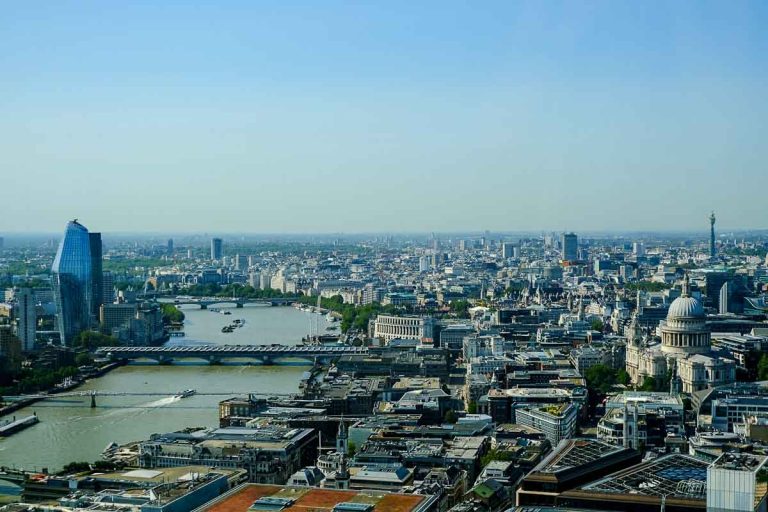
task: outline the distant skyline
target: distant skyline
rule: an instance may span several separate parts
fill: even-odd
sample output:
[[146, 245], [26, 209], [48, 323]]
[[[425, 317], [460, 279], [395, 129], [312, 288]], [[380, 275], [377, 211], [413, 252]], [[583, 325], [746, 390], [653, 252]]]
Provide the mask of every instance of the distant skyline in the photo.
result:
[[350, 233], [498, 231], [707, 231], [709, 211], [716, 210], [718, 231], [766, 228], [765, 193], [768, 188], [768, 148], [763, 139], [768, 123], [767, 6], [765, 2], [306, 2], [229, 2], [198, 5], [133, 3], [19, 2], [4, 5], [0, 25], [0, 235], [25, 232], [60, 233], [71, 218], [79, 218], [92, 231], [175, 233]]

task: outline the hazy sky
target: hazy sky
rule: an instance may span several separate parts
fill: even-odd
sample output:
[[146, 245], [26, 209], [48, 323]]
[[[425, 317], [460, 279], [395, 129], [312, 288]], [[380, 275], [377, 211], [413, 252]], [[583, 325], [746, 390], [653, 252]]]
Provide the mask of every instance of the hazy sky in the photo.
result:
[[557, 2], [553, 1], [261, 2], [4, 2], [0, 24], [0, 232], [62, 230], [67, 219], [77, 217], [90, 229], [104, 231], [314, 232], [566, 229], [706, 229], [709, 210], [716, 209], [721, 227], [767, 227], [768, 153], [768, 2]]

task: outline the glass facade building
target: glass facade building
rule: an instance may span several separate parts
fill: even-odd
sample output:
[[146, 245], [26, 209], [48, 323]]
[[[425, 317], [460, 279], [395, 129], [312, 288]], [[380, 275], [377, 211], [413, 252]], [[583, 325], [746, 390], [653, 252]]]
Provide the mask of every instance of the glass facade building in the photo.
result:
[[64, 236], [59, 245], [57, 253], [52, 266], [52, 285], [56, 307], [58, 329], [60, 333], [62, 345], [71, 345], [75, 336], [84, 330], [90, 328], [92, 322], [93, 294], [93, 275], [92, 254], [90, 242], [91, 238], [87, 229], [76, 221], [68, 222]]

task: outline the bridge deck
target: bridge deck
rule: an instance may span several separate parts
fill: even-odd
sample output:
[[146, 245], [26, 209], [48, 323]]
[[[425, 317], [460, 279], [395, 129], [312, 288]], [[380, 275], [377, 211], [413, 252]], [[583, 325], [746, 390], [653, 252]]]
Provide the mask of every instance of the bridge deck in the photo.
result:
[[324, 355], [366, 354], [368, 351], [366, 347], [334, 346], [294, 346], [280, 345], [276, 346], [268, 345], [215, 345], [198, 345], [188, 346], [184, 345], [160, 346], [101, 347], [96, 351], [103, 354], [108, 353], [124, 355], [139, 354], [145, 353], [151, 354], [209, 353], [256, 354], [269, 354]]

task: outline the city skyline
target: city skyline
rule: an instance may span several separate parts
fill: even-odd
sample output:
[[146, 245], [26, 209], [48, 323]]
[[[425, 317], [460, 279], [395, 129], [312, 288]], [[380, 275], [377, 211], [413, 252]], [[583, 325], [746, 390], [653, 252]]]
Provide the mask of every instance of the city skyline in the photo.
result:
[[761, 140], [768, 112], [765, 94], [766, 5], [756, 2], [732, 4], [490, 3], [483, 6], [433, 4], [292, 6], [231, 2], [226, 10], [218, 6], [117, 6], [15, 4], [0, 23], [0, 58], [10, 79], [0, 84], [0, 95], [14, 100], [0, 103], [0, 148], [4, 154], [3, 175], [14, 184], [0, 191], [4, 212], [0, 231], [54, 231], [63, 218], [98, 219], [102, 232], [164, 231], [298, 233], [489, 230], [699, 230], [707, 211], [716, 210], [724, 228], [764, 228], [761, 193], [768, 183], [762, 164], [768, 155]]

